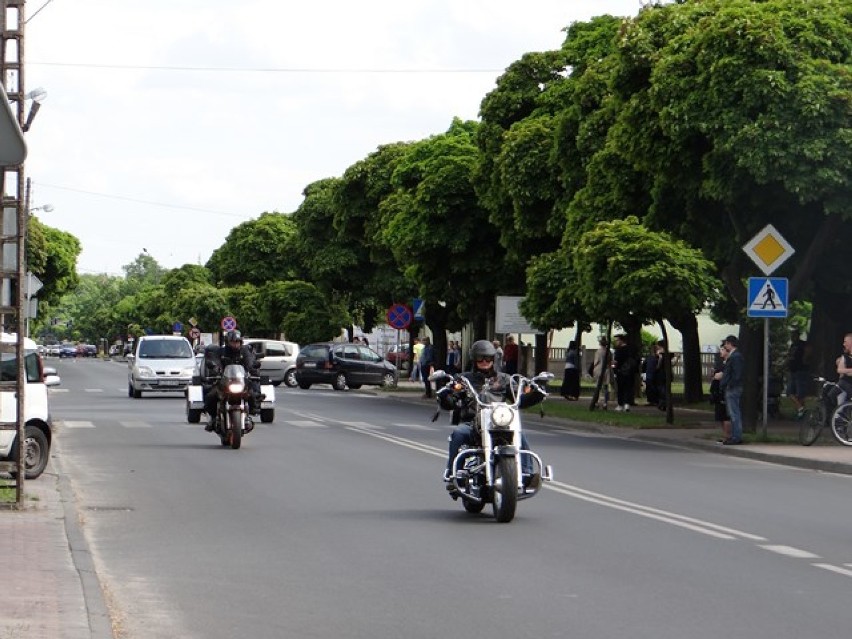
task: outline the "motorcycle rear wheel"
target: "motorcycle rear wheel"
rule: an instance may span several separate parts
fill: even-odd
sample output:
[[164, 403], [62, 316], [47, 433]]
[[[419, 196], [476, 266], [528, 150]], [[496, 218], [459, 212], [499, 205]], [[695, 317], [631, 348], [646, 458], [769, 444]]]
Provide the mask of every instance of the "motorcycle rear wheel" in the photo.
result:
[[514, 517], [518, 499], [518, 471], [516, 459], [512, 457], [500, 457], [494, 468], [493, 507], [493, 513], [496, 520], [501, 523], [511, 522]]

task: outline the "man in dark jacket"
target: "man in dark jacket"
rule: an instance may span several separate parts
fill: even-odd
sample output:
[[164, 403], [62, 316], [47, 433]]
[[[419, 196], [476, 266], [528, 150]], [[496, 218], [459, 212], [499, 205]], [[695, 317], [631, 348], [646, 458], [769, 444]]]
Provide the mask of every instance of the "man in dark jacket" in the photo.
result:
[[429, 376], [434, 368], [434, 351], [429, 337], [424, 337], [422, 341], [423, 343], [423, 348], [420, 354], [420, 360], [421, 378], [423, 379], [425, 391], [422, 398], [432, 398], [433, 395], [431, 382]]
[[743, 390], [745, 365], [743, 356], [738, 349], [739, 342], [737, 336], [730, 335], [724, 339], [729, 355], [723, 371], [716, 374], [720, 380], [720, 390], [724, 393], [726, 406], [730, 417], [731, 427], [731, 433], [730, 437], [722, 441], [722, 445], [737, 445], [742, 443], [742, 422], [741, 399]]

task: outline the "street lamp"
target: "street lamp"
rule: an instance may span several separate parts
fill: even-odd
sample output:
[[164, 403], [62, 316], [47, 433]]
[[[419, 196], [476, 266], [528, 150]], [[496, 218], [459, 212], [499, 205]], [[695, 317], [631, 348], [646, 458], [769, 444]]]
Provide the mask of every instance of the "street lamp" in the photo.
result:
[[37, 207], [33, 207], [29, 209], [29, 213], [31, 214], [36, 211], [52, 212], [54, 209], [53, 205], [49, 204], [45, 204], [45, 205]]
[[39, 87], [25, 94], [24, 98], [27, 99], [32, 100], [32, 105], [22, 128], [22, 132], [27, 132], [29, 129], [41, 105], [41, 102], [47, 97], [47, 93], [43, 88]]

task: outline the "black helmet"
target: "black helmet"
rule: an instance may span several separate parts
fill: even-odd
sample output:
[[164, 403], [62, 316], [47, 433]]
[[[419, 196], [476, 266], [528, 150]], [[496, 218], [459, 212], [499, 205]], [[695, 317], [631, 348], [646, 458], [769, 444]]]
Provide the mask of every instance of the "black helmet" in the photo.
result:
[[496, 354], [496, 350], [492, 342], [485, 340], [479, 340], [474, 342], [471, 348], [471, 358], [475, 363], [478, 359], [487, 358], [493, 360]]
[[239, 330], [229, 330], [225, 335], [225, 342], [242, 342], [242, 338], [241, 334]]

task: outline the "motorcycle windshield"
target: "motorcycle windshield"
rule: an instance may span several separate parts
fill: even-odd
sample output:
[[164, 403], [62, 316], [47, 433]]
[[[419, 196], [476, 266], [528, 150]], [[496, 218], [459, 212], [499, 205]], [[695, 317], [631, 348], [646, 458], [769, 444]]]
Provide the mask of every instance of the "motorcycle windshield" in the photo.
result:
[[242, 365], [234, 364], [230, 364], [225, 367], [222, 375], [223, 379], [229, 381], [244, 381], [245, 377], [245, 371]]

